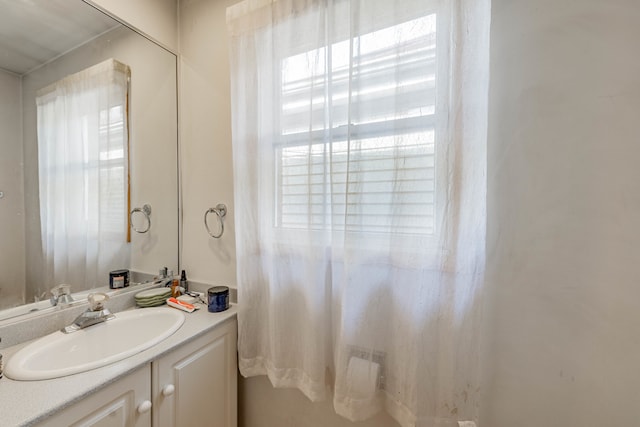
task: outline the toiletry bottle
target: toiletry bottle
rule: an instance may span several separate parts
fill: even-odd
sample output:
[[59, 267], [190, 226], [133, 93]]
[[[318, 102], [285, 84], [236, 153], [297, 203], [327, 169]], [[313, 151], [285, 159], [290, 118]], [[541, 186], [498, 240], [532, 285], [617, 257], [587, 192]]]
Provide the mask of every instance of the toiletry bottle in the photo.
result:
[[181, 295], [181, 293], [179, 287], [179, 280], [176, 278], [174, 278], [172, 283], [171, 290], [171, 294], [173, 298], [176, 298]]
[[188, 288], [188, 284], [186, 275], [186, 271], [184, 269], [181, 271], [180, 286], [182, 288], [183, 292], [187, 292], [189, 290]]

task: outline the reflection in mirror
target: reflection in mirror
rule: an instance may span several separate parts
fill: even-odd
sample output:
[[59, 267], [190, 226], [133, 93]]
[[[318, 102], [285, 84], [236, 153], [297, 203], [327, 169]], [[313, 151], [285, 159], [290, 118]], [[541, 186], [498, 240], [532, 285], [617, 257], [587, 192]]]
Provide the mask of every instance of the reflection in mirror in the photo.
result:
[[[132, 281], [155, 275], [162, 266], [178, 271], [177, 133], [176, 56], [80, 0], [0, 1], [0, 190], [0, 310], [42, 300], [41, 307], [50, 307], [51, 289], [63, 283], [70, 285], [73, 293], [108, 286], [110, 270], [127, 269], [132, 271]], [[132, 232], [129, 213], [135, 206], [153, 205], [153, 226], [145, 233]], [[107, 67], [109, 85], [87, 89], [101, 67]], [[124, 80], [115, 76], [124, 69]], [[32, 310], [35, 306], [29, 306], [19, 312]], [[135, 214], [131, 221], [141, 221]]]
[[113, 58], [68, 76], [38, 91], [36, 96], [40, 219], [44, 274], [43, 283], [48, 290], [61, 283], [99, 283], [101, 277], [107, 277], [112, 268], [129, 268], [129, 242], [127, 216], [129, 202], [128, 123], [128, 105], [130, 68]]

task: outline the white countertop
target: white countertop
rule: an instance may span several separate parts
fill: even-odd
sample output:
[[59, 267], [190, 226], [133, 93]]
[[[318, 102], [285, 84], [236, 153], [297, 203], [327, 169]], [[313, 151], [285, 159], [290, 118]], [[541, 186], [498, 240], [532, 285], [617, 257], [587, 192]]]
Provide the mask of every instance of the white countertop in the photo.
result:
[[[185, 313], [185, 322], [174, 334], [152, 347], [126, 359], [94, 370], [55, 379], [35, 381], [14, 381], [6, 377], [0, 378], [0, 404], [1, 408], [0, 423], [3, 427], [28, 426], [44, 420], [49, 415], [82, 399], [88, 395], [119, 379], [191, 340], [236, 317], [237, 309], [233, 304], [228, 310], [220, 313], [209, 313], [205, 307], [192, 313]], [[5, 363], [14, 353], [28, 343], [27, 342], [2, 350]], [[166, 310], [175, 310], [167, 306]]]

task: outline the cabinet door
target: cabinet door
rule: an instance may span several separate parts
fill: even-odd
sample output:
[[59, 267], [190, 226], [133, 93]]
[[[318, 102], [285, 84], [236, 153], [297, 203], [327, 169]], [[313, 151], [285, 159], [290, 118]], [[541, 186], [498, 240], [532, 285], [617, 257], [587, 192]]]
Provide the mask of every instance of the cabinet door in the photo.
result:
[[150, 366], [146, 365], [145, 367], [123, 378], [82, 400], [45, 419], [40, 425], [48, 427], [69, 427], [151, 427], [151, 379]]
[[236, 352], [237, 322], [233, 319], [154, 362], [152, 366], [153, 383], [153, 427], [237, 427], [237, 359]]

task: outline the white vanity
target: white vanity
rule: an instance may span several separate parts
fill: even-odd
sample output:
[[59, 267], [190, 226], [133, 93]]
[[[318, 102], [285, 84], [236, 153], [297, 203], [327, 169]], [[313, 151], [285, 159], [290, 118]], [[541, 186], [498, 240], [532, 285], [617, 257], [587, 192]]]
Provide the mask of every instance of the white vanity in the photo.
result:
[[[236, 307], [232, 306], [229, 310], [219, 313], [210, 313], [204, 308], [185, 315], [185, 322], [176, 332], [158, 344], [118, 362], [85, 372], [49, 380], [29, 381], [15, 381], [5, 377], [0, 380], [0, 400], [3, 409], [0, 424], [7, 427], [28, 425], [63, 426], [193, 426], [236, 427], [237, 423], [237, 363], [236, 350], [237, 332]], [[2, 350], [5, 360], [28, 343], [24, 343]]]

